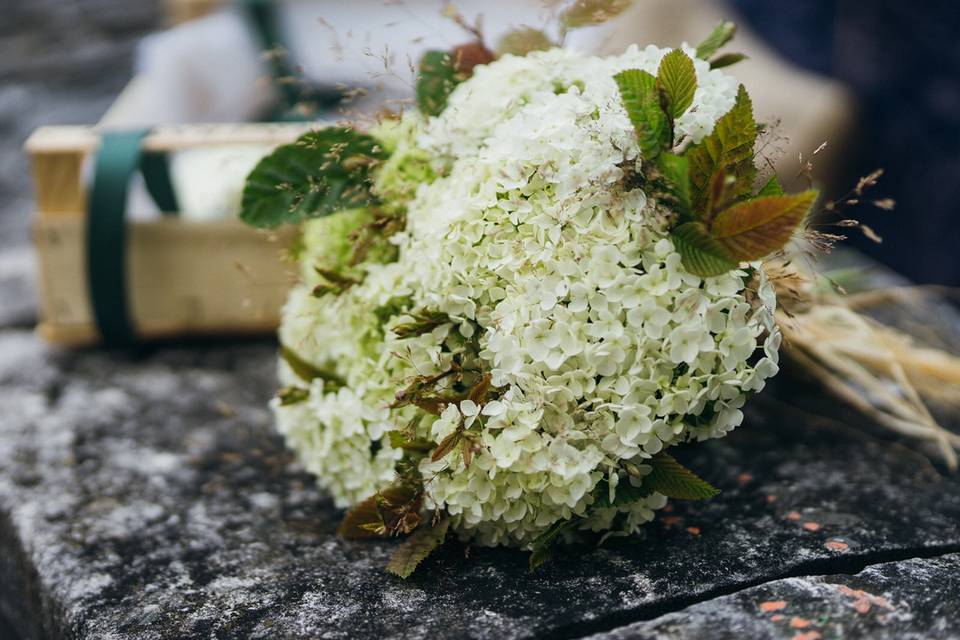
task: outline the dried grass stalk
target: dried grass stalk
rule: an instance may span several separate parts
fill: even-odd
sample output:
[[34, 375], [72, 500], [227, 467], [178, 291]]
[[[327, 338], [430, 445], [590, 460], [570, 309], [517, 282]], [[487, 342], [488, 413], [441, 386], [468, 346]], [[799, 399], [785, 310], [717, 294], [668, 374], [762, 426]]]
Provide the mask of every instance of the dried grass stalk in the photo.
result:
[[847, 296], [817, 293], [810, 278], [785, 265], [774, 263], [768, 270], [779, 291], [789, 303], [777, 310], [777, 323], [784, 334], [785, 354], [841, 399], [873, 419], [882, 426], [904, 436], [932, 443], [950, 469], [957, 469], [960, 435], [943, 428], [932, 415], [923, 399], [928, 397], [960, 406], [960, 358], [941, 350], [917, 345], [910, 336], [865, 316], [857, 310], [878, 300], [886, 299], [890, 293]]

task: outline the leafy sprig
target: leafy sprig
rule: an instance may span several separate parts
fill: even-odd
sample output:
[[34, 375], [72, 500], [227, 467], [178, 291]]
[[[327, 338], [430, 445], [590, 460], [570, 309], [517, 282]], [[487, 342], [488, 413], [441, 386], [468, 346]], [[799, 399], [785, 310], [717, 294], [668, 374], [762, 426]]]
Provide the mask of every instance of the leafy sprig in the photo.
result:
[[[745, 88], [740, 85], [733, 107], [716, 122], [712, 132], [697, 144], [691, 144], [681, 153], [674, 152], [680, 142], [675, 137], [674, 122], [691, 107], [697, 84], [694, 62], [681, 50], [675, 49], [663, 57], [656, 76], [639, 69], [624, 70], [615, 76], [624, 106], [636, 132], [644, 163], [643, 177], [655, 197], [677, 214], [670, 235], [687, 271], [703, 277], [717, 276], [736, 268], [743, 262], [759, 260], [783, 248], [806, 220], [818, 194], [812, 190], [793, 195], [784, 195], [775, 177], [754, 196], [753, 186], [757, 173], [753, 158], [757, 129], [750, 98]], [[735, 28], [731, 23], [721, 23], [697, 49], [698, 57], [709, 58], [732, 38]]]

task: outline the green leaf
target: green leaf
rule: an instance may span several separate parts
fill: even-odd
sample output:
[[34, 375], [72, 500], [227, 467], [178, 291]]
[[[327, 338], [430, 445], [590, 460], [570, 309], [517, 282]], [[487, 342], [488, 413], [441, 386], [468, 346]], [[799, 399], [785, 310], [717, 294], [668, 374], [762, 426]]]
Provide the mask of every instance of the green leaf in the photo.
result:
[[684, 266], [689, 272], [702, 277], [708, 277], [720, 275], [735, 268], [739, 265], [732, 257], [727, 249], [709, 234], [704, 224], [700, 222], [687, 222], [678, 226], [670, 233], [676, 249], [680, 255]]
[[291, 348], [281, 344], [280, 349], [280, 356], [297, 376], [306, 382], [310, 382], [318, 378], [335, 385], [342, 386], [346, 383], [337, 375], [314, 365], [301, 358]]
[[655, 77], [646, 71], [635, 69], [619, 72], [614, 78], [619, 88], [623, 103], [636, 132], [644, 159], [652, 159], [672, 143], [669, 120], [660, 103], [660, 94]]
[[719, 490], [684, 467], [671, 456], [664, 452], [660, 452], [645, 462], [653, 468], [652, 472], [643, 478], [644, 486], [669, 498], [689, 500], [695, 500], [711, 498], [719, 494]]
[[733, 38], [736, 32], [736, 25], [728, 21], [721, 21], [706, 38], [697, 46], [696, 51], [697, 57], [705, 60], [713, 56], [716, 52]]
[[742, 61], [748, 58], [747, 55], [740, 53], [728, 53], [726, 54], [722, 54], [714, 58], [710, 62], [710, 70], [718, 69], [727, 67]]
[[500, 55], [510, 54], [520, 56], [524, 56], [533, 51], [546, 50], [556, 46], [543, 31], [529, 27], [521, 27], [510, 31], [499, 39], [496, 49]]
[[688, 221], [693, 219], [692, 213], [691, 196], [689, 173], [689, 163], [686, 157], [667, 152], [658, 157], [657, 164], [665, 183], [665, 188], [668, 194], [675, 201], [670, 203], [678, 211], [681, 221]]
[[697, 78], [692, 60], [681, 49], [674, 49], [664, 56], [659, 67], [657, 77], [668, 99], [668, 113], [673, 118], [679, 118], [692, 104], [697, 86]]
[[568, 29], [601, 24], [623, 12], [632, 5], [632, 0], [576, 0], [573, 4], [560, 14], [560, 21], [562, 26]]
[[576, 528], [578, 518], [572, 518], [568, 520], [561, 520], [555, 523], [542, 534], [533, 540], [531, 544], [531, 555], [529, 559], [529, 567], [531, 571], [535, 570], [546, 562], [552, 557], [554, 547], [565, 532]]
[[298, 223], [306, 219], [324, 216], [343, 210], [366, 206], [376, 201], [370, 191], [371, 170], [388, 156], [376, 140], [368, 135], [344, 128], [328, 128], [307, 133], [294, 143], [281, 146], [260, 161], [247, 178], [242, 197], [240, 218], [246, 223], [256, 227], [272, 227], [287, 223]]
[[816, 190], [809, 190], [798, 194], [760, 197], [733, 205], [718, 214], [709, 232], [724, 247], [736, 261], [758, 260], [782, 248], [790, 239], [795, 231], [806, 219], [817, 197]]
[[773, 174], [756, 195], [759, 197], [783, 195], [783, 190], [779, 182], [777, 175]]
[[445, 541], [449, 527], [449, 520], [444, 518], [431, 527], [421, 527], [415, 531], [399, 545], [386, 567], [387, 571], [402, 578], [406, 579], [414, 572], [418, 565]]
[[[756, 138], [756, 124], [753, 117], [751, 100], [744, 86], [740, 85], [734, 106], [715, 123], [713, 132], [698, 144], [689, 148], [685, 154], [690, 164], [691, 201], [695, 213], [708, 222], [714, 212], [708, 210], [712, 186], [720, 173], [724, 174], [719, 178], [724, 187], [725, 197], [734, 200], [750, 194], [756, 170], [753, 161], [753, 150]], [[732, 183], [727, 182], [727, 176], [732, 176]]]
[[416, 82], [416, 98], [419, 109], [424, 115], [431, 116], [439, 115], [446, 106], [450, 94], [463, 79], [457, 72], [453, 56], [445, 51], [431, 50], [424, 53], [420, 61], [419, 70]]

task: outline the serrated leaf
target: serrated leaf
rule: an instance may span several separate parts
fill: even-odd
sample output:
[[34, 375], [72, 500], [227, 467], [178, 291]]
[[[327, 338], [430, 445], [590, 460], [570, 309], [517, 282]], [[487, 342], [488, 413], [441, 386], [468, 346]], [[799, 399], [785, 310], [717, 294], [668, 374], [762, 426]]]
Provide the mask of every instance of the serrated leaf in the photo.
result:
[[377, 141], [371, 136], [346, 128], [328, 128], [307, 133], [293, 143], [279, 147], [260, 161], [247, 177], [242, 197], [240, 219], [254, 227], [272, 227], [287, 223], [297, 223], [310, 218], [322, 217], [342, 210], [363, 207], [376, 201], [370, 190], [371, 172], [387, 155]]
[[564, 28], [576, 28], [600, 24], [618, 15], [631, 6], [633, 0], [575, 0], [572, 5], [560, 14], [560, 22]]
[[689, 500], [695, 500], [713, 498], [720, 491], [683, 466], [670, 455], [661, 451], [645, 463], [652, 467], [651, 473], [644, 477], [644, 486], [669, 498]]
[[634, 69], [619, 72], [614, 77], [619, 89], [623, 103], [637, 134], [643, 158], [648, 160], [653, 159], [672, 142], [669, 121], [660, 103], [660, 94], [655, 77], [646, 71]]
[[510, 54], [520, 56], [524, 56], [533, 51], [546, 50], [556, 46], [543, 31], [529, 27], [522, 27], [510, 31], [499, 39], [496, 49], [500, 55]]
[[777, 175], [773, 174], [770, 178], [764, 185], [756, 195], [757, 197], [774, 196], [783, 195], [783, 190], [779, 182]]
[[726, 54], [722, 54], [714, 58], [710, 62], [710, 69], [713, 70], [727, 67], [749, 58], [747, 55], [740, 53], [728, 53]]
[[681, 49], [674, 49], [663, 57], [658, 70], [657, 77], [668, 99], [668, 113], [673, 118], [679, 118], [692, 104], [697, 86], [697, 78], [693, 62]]
[[442, 545], [446, 538], [449, 527], [449, 520], [442, 519], [431, 527], [421, 527], [416, 530], [397, 547], [386, 568], [387, 571], [404, 579], [408, 578], [422, 561], [426, 559], [433, 551]]
[[657, 161], [658, 167], [664, 179], [666, 191], [674, 200], [671, 204], [677, 211], [682, 222], [692, 220], [692, 214], [691, 195], [689, 175], [689, 163], [686, 157], [667, 152], [660, 154]]
[[713, 56], [716, 52], [733, 38], [736, 32], [736, 25], [728, 21], [721, 21], [713, 30], [697, 47], [696, 52], [697, 57], [706, 60]]
[[732, 257], [724, 246], [709, 234], [704, 224], [699, 222], [686, 222], [676, 227], [670, 234], [677, 251], [680, 255], [684, 266], [689, 272], [702, 277], [709, 277], [724, 274], [737, 267], [738, 263]]
[[689, 148], [685, 154], [690, 166], [691, 200], [693, 211], [708, 221], [713, 212], [708, 210], [712, 185], [718, 173], [722, 173], [721, 179], [725, 182], [727, 176], [733, 176], [733, 181], [725, 186], [725, 195], [732, 201], [750, 194], [756, 170], [753, 161], [753, 150], [756, 138], [756, 124], [753, 116], [751, 100], [744, 86], [740, 85], [734, 106], [717, 121], [713, 131], [698, 144]]
[[449, 96], [462, 80], [461, 76], [457, 72], [454, 57], [446, 51], [432, 50], [425, 52], [420, 61], [418, 74], [416, 82], [416, 98], [418, 107], [423, 114], [429, 116], [435, 116], [440, 114], [446, 106]]
[[817, 196], [816, 190], [809, 190], [798, 194], [762, 197], [733, 205], [718, 214], [710, 230], [711, 236], [724, 246], [736, 261], [758, 260], [782, 248], [790, 239], [795, 231], [805, 220]]

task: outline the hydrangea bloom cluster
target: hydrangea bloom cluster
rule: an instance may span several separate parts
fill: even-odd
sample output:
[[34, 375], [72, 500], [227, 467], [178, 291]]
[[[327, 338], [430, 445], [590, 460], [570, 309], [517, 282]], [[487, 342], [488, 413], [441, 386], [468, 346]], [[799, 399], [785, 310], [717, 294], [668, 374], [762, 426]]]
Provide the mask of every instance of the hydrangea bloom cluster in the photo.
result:
[[[378, 174], [375, 188], [389, 209], [403, 213], [407, 226], [390, 237], [390, 244], [356, 265], [348, 264], [346, 246], [375, 213], [359, 209], [305, 224], [302, 282], [290, 295], [280, 333], [284, 346], [328, 376], [315, 378], [300, 402], [274, 401], [279, 427], [304, 464], [342, 507], [353, 504], [392, 483], [404, 452], [389, 435], [399, 429], [435, 448], [455, 437], [463, 445], [417, 461], [426, 509], [442, 509], [459, 535], [485, 545], [526, 545], [556, 523], [578, 516], [581, 529], [634, 532], [667, 500], [657, 493], [623, 504], [615, 500], [624, 483], [636, 483], [645, 459], [680, 442], [720, 437], [741, 423], [743, 402], [777, 372], [779, 333], [772, 321], [775, 298], [759, 264], [705, 279], [686, 271], [667, 231], [674, 213], [624, 178], [645, 161], [612, 76], [623, 69], [656, 70], [667, 49], [632, 47], [619, 57], [599, 58], [559, 49], [503, 58], [475, 69], [473, 77], [457, 87], [441, 115], [429, 118], [411, 113], [374, 133], [394, 152]], [[675, 121], [676, 131], [698, 142], [733, 104], [738, 87], [732, 78], [691, 54], [699, 81], [691, 108]], [[477, 400], [463, 397], [440, 404], [434, 412], [396, 401], [412, 380], [436, 379], [439, 398], [445, 382], [470, 374], [487, 378], [492, 392]], [[316, 294], [330, 268], [352, 278], [338, 289]], [[285, 385], [303, 384], [285, 361], [280, 371]], [[414, 334], [396, 329], [422, 323], [426, 312], [435, 320]]]

